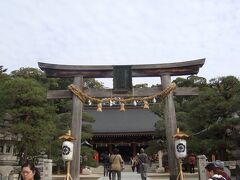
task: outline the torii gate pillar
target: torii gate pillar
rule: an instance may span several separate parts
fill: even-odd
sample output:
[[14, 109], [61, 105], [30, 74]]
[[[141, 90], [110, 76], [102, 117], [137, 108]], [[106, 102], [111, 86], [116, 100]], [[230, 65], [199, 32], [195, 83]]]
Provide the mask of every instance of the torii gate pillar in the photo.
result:
[[[168, 162], [170, 169], [169, 168], [170, 174], [170, 180], [176, 180], [178, 174], [177, 167], [177, 161], [175, 155], [175, 146], [173, 136], [175, 133], [177, 128], [176, 125], [176, 116], [174, 102], [173, 97], [173, 93], [171, 92], [164, 100], [165, 105], [164, 109], [165, 125], [167, 141], [168, 158]], [[171, 76], [169, 75], [165, 75], [161, 76], [161, 83], [163, 87], [164, 88], [165, 88], [170, 85], [171, 81]]]
[[[72, 122], [71, 124], [72, 136], [76, 138], [75, 142], [74, 140], [73, 155], [73, 159], [71, 162], [71, 176], [73, 179], [74, 180], [79, 180], [80, 170], [80, 161], [81, 145], [81, 141], [82, 123], [82, 109], [83, 105], [82, 103], [77, 96], [72, 96]], [[74, 79], [73, 84], [77, 86], [80, 89], [84, 88], [83, 87], [83, 77], [81, 76], [75, 76]]]

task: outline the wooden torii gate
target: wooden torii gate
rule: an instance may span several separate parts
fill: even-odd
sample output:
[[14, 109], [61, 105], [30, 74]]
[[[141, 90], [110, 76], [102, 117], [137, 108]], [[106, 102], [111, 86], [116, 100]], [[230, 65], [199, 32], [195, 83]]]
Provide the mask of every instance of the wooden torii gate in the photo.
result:
[[[41, 70], [45, 71], [47, 77], [73, 77], [73, 84], [90, 96], [98, 98], [109, 97], [121, 97], [132, 96], [132, 94], [115, 94], [112, 89], [91, 89], [83, 90], [83, 78], [113, 78], [113, 70], [114, 66], [90, 66], [68, 65], [51, 64], [39, 62], [38, 64]], [[198, 59], [196, 60], [173, 63], [141, 65], [127, 65], [131, 67], [132, 77], [160, 77], [161, 81], [161, 87], [134, 89], [134, 97], [143, 97], [152, 95], [161, 91], [170, 85], [171, 81], [171, 76], [191, 75], [199, 73], [199, 69], [205, 63], [205, 59]], [[173, 136], [176, 132], [176, 116], [173, 98], [173, 94], [178, 95], [198, 95], [198, 88], [191, 88], [177, 87], [175, 91], [170, 93], [164, 100], [165, 104], [164, 112], [166, 131], [167, 142], [168, 158], [170, 173], [170, 180], [175, 180], [178, 174], [177, 161], [175, 157], [174, 141]], [[83, 105], [79, 98], [67, 90], [50, 90], [47, 94], [47, 99], [66, 98], [72, 98], [72, 122], [71, 127], [72, 135], [77, 139], [74, 142], [74, 157], [71, 163], [71, 175], [74, 180], [79, 180], [80, 168], [80, 157], [81, 141], [82, 113]]]

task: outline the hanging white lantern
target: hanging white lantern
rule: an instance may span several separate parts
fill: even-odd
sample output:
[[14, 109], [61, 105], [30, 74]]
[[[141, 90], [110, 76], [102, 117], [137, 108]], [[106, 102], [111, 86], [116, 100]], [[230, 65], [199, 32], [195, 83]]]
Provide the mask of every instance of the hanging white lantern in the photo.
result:
[[88, 100], [88, 101], [89, 106], [93, 105], [92, 104], [91, 100]]
[[156, 103], [156, 98], [154, 96], [153, 101], [153, 103]]
[[137, 106], [137, 103], [135, 99], [133, 102], [134, 107], [135, 106]]
[[175, 153], [177, 158], [185, 158], [187, 155], [187, 149], [186, 140], [184, 139], [176, 139], [175, 142]]
[[111, 99], [109, 102], [110, 107], [111, 106], [113, 105], [113, 101]]
[[69, 141], [64, 141], [62, 145], [62, 159], [65, 161], [71, 161], [73, 158], [73, 142]]

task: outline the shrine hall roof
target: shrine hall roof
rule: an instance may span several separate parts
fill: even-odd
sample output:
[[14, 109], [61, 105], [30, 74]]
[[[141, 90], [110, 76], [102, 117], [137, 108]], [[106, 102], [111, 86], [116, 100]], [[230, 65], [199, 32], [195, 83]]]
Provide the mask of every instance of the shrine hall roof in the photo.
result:
[[146, 134], [150, 133], [152, 134], [155, 130], [155, 126], [154, 128], [155, 123], [159, 120], [159, 117], [149, 110], [143, 109], [128, 109], [127, 108], [125, 112], [120, 112], [119, 109], [103, 109], [102, 113], [95, 110], [86, 110], [85, 112], [89, 113], [90, 114], [95, 118], [95, 121], [92, 126], [94, 134], [119, 134], [117, 133], [123, 134], [121, 133], [129, 134], [146, 133]]

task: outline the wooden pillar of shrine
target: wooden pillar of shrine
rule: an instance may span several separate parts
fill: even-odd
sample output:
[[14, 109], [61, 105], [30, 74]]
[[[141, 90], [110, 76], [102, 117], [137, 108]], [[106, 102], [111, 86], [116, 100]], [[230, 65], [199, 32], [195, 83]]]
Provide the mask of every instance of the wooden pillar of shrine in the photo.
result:
[[[74, 157], [72, 161], [71, 162], [71, 176], [73, 179], [74, 180], [78, 180], [80, 179], [79, 174], [80, 176], [80, 162], [81, 144], [81, 140], [82, 122], [82, 109], [83, 105], [82, 103], [77, 96], [73, 96], [72, 99], [72, 122], [71, 124], [72, 136], [76, 138], [75, 142], [74, 140], [73, 157]], [[77, 86], [80, 89], [84, 88], [83, 87], [83, 77], [79, 76], [75, 77], [74, 76], [74, 80], [73, 84]]]
[[112, 146], [113, 148], [112, 144], [108, 144], [108, 152], [111, 153], [112, 153]]
[[136, 143], [133, 143], [132, 146], [133, 150], [133, 154], [131, 155], [136, 156], [137, 154], [136, 147]]
[[[175, 156], [175, 146], [173, 136], [176, 132], [177, 127], [176, 126], [176, 118], [174, 102], [173, 97], [173, 93], [171, 92], [164, 100], [165, 105], [164, 110], [165, 125], [167, 142], [168, 157], [168, 161], [170, 174], [170, 180], [176, 180], [178, 174], [177, 165], [177, 160]], [[161, 76], [161, 83], [163, 87], [164, 88], [165, 88], [170, 85], [171, 81], [171, 76], [169, 75], [165, 75]]]

